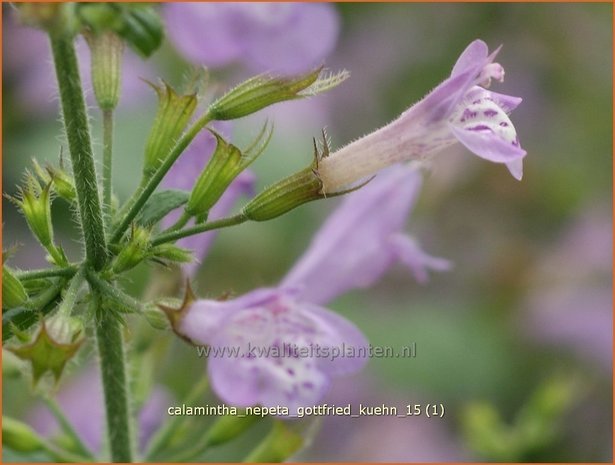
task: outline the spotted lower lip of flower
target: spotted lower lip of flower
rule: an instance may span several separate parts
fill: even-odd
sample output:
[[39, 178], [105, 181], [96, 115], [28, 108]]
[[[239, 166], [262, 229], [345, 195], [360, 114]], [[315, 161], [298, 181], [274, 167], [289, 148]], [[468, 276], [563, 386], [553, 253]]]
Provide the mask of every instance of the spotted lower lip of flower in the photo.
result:
[[[221, 302], [199, 299], [186, 308], [174, 327], [178, 333], [194, 342], [210, 346], [208, 371], [214, 391], [228, 404], [245, 407], [258, 404], [266, 407], [285, 406], [292, 412], [298, 407], [318, 404], [328, 389], [331, 378], [360, 371], [367, 361], [366, 351], [368, 344], [364, 336], [352, 323], [330, 311], [314, 304], [297, 300], [291, 293], [276, 289], [258, 289], [239, 298]], [[355, 355], [349, 355], [348, 348], [356, 349]]]
[[477, 39], [466, 48], [457, 61], [450, 76], [422, 100], [411, 107], [391, 123], [345, 146], [321, 161], [319, 165], [319, 176], [323, 183], [323, 193], [334, 193], [388, 166], [396, 163], [429, 158], [448, 146], [460, 142], [479, 157], [498, 163], [504, 163], [515, 178], [520, 180], [522, 176], [522, 160], [527, 152], [520, 147], [516, 131], [507, 115], [521, 102], [520, 98], [494, 93], [480, 86], [487, 86], [492, 79], [503, 81], [504, 68], [493, 61], [499, 49], [489, 55], [487, 45]]

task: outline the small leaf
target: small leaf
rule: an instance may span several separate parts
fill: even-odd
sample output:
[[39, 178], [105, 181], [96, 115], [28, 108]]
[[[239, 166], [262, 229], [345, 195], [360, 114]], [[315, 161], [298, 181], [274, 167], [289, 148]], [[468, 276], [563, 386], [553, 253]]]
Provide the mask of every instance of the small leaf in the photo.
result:
[[169, 213], [173, 210], [180, 207], [185, 204], [188, 200], [190, 193], [186, 191], [176, 190], [163, 190], [152, 195], [143, 208], [140, 215], [137, 219], [138, 224], [145, 227], [151, 227], [157, 223]]

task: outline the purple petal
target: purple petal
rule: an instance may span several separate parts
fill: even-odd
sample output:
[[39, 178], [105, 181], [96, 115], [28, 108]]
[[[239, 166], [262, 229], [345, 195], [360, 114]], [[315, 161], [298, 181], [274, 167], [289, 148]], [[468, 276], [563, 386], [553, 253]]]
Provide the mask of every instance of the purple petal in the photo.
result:
[[[262, 290], [264, 299], [256, 300], [251, 296], [242, 302], [249, 305], [239, 310], [237, 301], [230, 304], [234, 309], [221, 319], [211, 342], [212, 351], [209, 356], [208, 368], [213, 388], [224, 401], [237, 406], [260, 404], [266, 406], [287, 406], [291, 411], [300, 406], [314, 405], [320, 401], [329, 385], [329, 377], [356, 372], [365, 365], [367, 341], [353, 324], [323, 308], [300, 302], [283, 291]], [[359, 347], [363, 347], [363, 354], [358, 351]], [[347, 350], [356, 350], [351, 355]]]
[[164, 5], [164, 15], [168, 34], [171, 41], [178, 50], [182, 54], [191, 62], [205, 65], [211, 67], [220, 67], [238, 59], [243, 52], [242, 44], [231, 23], [233, 17], [227, 5], [213, 2], [171, 3]]
[[520, 160], [526, 155], [526, 151], [518, 146], [504, 140], [497, 135], [490, 131], [475, 131], [459, 128], [451, 124], [449, 127], [457, 139], [471, 151], [478, 156], [487, 160], [499, 163], [509, 163], [516, 160]]
[[[321, 64], [333, 50], [336, 44], [339, 30], [338, 16], [333, 5], [321, 3], [302, 3], [286, 4], [275, 3], [255, 5], [242, 3], [246, 11], [260, 7], [267, 10], [285, 8], [287, 10], [280, 13], [277, 21], [272, 21], [269, 13], [263, 21], [264, 12], [253, 14], [245, 21], [245, 27], [241, 29], [247, 33], [244, 42], [245, 60], [255, 72], [276, 71], [285, 74], [293, 74], [307, 71]], [[255, 15], [262, 21], [256, 21]]]
[[474, 86], [466, 95], [466, 100], [471, 101], [482, 99], [487, 99], [492, 100], [507, 113], [511, 113], [522, 101], [523, 99], [519, 97], [516, 97], [490, 91], [478, 86]]
[[469, 44], [459, 57], [452, 70], [451, 77], [459, 74], [471, 68], [478, 67], [480, 71], [485, 64], [488, 54], [488, 47], [484, 41], [480, 40], [475, 40]]
[[367, 185], [355, 192], [348, 194], [340, 206], [335, 210], [315, 236], [308, 249], [282, 281], [281, 286], [285, 288], [299, 288], [302, 299], [316, 303], [326, 303], [339, 295], [352, 289], [370, 286], [384, 273], [393, 262], [394, 258], [389, 247], [389, 237], [401, 230], [420, 189], [421, 183], [420, 174], [411, 166], [403, 165], [382, 172]]
[[523, 176], [523, 161], [522, 159], [518, 159], [510, 162], [506, 163], [506, 166], [511, 174], [516, 180], [521, 181]]
[[428, 274], [428, 270], [441, 271], [446, 271], [450, 270], [452, 266], [451, 262], [445, 259], [431, 256], [424, 252], [413, 238], [403, 234], [396, 234], [390, 239], [391, 245], [398, 260], [409, 268], [417, 282], [423, 284], [427, 282], [429, 278]]
[[187, 337], [198, 344], [210, 345], [225, 320], [231, 317], [237, 312], [247, 308], [263, 305], [269, 301], [278, 297], [279, 292], [272, 289], [262, 288], [250, 292], [238, 298], [222, 301], [200, 299], [193, 303], [183, 317], [180, 324], [179, 331], [182, 335]]

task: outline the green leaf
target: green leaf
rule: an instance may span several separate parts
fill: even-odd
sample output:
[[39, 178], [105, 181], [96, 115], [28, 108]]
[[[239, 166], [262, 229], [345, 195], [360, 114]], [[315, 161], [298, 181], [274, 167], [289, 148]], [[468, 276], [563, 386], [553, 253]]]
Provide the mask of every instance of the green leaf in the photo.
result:
[[152, 195], [145, 205], [136, 221], [140, 226], [149, 227], [155, 225], [171, 211], [185, 204], [188, 200], [190, 193], [186, 191], [176, 190], [163, 190]]

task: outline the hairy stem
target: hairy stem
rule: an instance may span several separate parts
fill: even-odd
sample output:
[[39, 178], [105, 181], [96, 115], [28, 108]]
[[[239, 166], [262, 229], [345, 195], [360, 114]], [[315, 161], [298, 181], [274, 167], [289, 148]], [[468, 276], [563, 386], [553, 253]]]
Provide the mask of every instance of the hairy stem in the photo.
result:
[[160, 166], [146, 183], [141, 186], [129, 200], [124, 208], [126, 212], [113, 232], [110, 242], [114, 243], [120, 240], [134, 219], [143, 207], [174, 163], [192, 141], [199, 132], [211, 119], [209, 113], [205, 113], [184, 133]]
[[15, 276], [21, 281], [25, 281], [30, 280], [50, 278], [57, 277], [66, 277], [70, 278], [77, 272], [78, 268], [75, 266], [70, 266], [62, 268], [54, 268], [38, 270], [34, 270], [16, 271]]
[[105, 234], [90, 136], [89, 127], [73, 39], [67, 36], [58, 36], [51, 34], [50, 39], [60, 96], [64, 125], [68, 142], [76, 188], [80, 219], [85, 245], [87, 261], [97, 270], [101, 269], [106, 262], [107, 254]]
[[130, 409], [123, 336], [120, 322], [109, 312], [97, 312], [98, 308], [102, 303], [101, 295], [93, 286], [92, 291], [92, 302], [95, 307], [94, 312], [101, 316], [96, 328], [96, 334], [101, 370], [107, 421], [107, 432], [112, 462], [118, 462], [129, 463], [133, 461], [133, 432]]
[[109, 109], [102, 110], [103, 122], [103, 207], [106, 219], [107, 219], [107, 229], [110, 229], [110, 225], [112, 220], [111, 208], [112, 194], [112, 166], [113, 144], [113, 110]]
[[154, 246], [169, 242], [173, 242], [179, 239], [208, 231], [240, 224], [248, 220], [242, 213], [236, 215], [198, 225], [178, 231], [172, 231], [161, 234], [153, 239], [152, 244]]
[[65, 316], [69, 316], [74, 308], [75, 306], [78, 294], [85, 280], [85, 277], [83, 269], [80, 269], [74, 276], [69, 286], [66, 291], [62, 303], [60, 304], [57, 314]]

